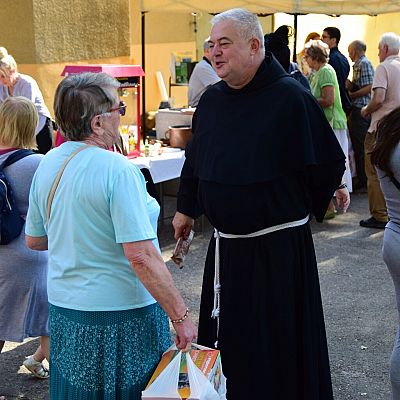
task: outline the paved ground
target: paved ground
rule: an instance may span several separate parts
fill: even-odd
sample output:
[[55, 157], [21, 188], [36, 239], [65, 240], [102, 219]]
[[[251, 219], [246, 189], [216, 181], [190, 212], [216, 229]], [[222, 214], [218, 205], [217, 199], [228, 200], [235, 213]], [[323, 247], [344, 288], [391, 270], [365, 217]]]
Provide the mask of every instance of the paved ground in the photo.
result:
[[[319, 264], [321, 287], [324, 306], [335, 396], [335, 400], [354, 400], [359, 399], [386, 400], [390, 399], [390, 388], [388, 374], [390, 353], [397, 323], [397, 314], [395, 306], [393, 286], [389, 275], [380, 255], [383, 231], [361, 228], [358, 224], [359, 219], [367, 216], [367, 199], [365, 194], [352, 195], [352, 204], [349, 212], [323, 224], [312, 223], [313, 232]], [[31, 354], [37, 345], [37, 340], [32, 340], [22, 344], [8, 343], [0, 357], [0, 400], [3, 395], [6, 400], [17, 399], [43, 400], [47, 398], [48, 383], [31, 378], [20, 366], [25, 355]], [[211, 230], [207, 223], [203, 233], [196, 234], [187, 262], [188, 266], [179, 271], [171, 262], [167, 263], [197, 320], [203, 263]], [[163, 256], [167, 260], [173, 249], [172, 231], [168, 221], [160, 232], [160, 240], [163, 250]]]

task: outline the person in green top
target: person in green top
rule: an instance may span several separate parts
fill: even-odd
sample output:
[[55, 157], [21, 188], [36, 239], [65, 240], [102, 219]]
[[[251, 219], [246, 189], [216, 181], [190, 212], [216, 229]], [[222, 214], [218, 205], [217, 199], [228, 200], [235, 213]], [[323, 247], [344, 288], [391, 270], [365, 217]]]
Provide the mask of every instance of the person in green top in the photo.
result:
[[[312, 93], [316, 98], [323, 109], [325, 114], [346, 157], [346, 169], [342, 180], [347, 186], [350, 192], [352, 191], [352, 180], [349, 163], [348, 154], [348, 150], [349, 144], [348, 140], [347, 119], [342, 107], [340, 96], [339, 87], [335, 70], [328, 64], [329, 58], [329, 46], [320, 40], [311, 40], [305, 44], [305, 60], [313, 71], [310, 77], [310, 84]], [[335, 211], [332, 201], [326, 215], [326, 219], [335, 217]]]

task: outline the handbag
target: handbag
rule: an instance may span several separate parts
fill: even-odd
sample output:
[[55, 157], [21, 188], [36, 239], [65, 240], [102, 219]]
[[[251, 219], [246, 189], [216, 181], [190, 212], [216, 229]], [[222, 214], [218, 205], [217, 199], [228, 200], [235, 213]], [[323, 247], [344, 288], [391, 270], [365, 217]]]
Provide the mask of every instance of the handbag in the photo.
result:
[[[185, 353], [178, 351], [175, 345], [171, 346], [163, 355], [162, 359], [147, 387], [142, 393], [142, 400], [168, 399], [169, 400], [179, 399], [196, 400], [226, 400], [226, 379], [222, 371], [221, 359], [217, 350], [202, 346], [193, 343], [191, 346], [201, 351], [206, 351], [210, 357], [205, 360], [205, 367], [209, 367], [212, 362], [208, 362], [212, 359], [211, 355], [215, 357], [213, 366], [207, 375], [200, 370], [192, 359], [191, 353], [196, 352], [196, 350]], [[168, 357], [174, 357], [162, 371], [157, 375]], [[189, 386], [190, 391], [187, 397], [182, 395], [182, 389]], [[186, 364], [187, 372], [182, 372], [182, 365]]]

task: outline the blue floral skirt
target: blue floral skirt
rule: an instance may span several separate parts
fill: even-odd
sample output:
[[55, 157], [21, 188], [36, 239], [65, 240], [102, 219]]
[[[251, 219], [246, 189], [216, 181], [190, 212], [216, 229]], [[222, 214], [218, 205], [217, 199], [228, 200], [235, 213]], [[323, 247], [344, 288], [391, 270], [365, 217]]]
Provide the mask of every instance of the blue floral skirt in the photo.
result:
[[157, 303], [149, 306], [134, 310], [94, 312], [73, 310], [50, 305], [50, 400], [140, 400], [142, 391], [146, 386], [163, 353], [171, 345], [171, 339], [168, 319], [165, 313]]

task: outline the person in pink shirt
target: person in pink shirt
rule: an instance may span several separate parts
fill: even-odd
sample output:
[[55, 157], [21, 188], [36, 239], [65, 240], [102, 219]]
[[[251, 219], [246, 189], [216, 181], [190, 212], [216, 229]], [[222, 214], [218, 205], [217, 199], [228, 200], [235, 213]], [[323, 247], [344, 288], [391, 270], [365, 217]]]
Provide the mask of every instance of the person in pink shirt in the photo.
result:
[[378, 48], [379, 50], [378, 55], [380, 63], [376, 69], [372, 85], [372, 96], [371, 100], [361, 111], [361, 115], [365, 118], [371, 116], [371, 121], [365, 141], [365, 170], [367, 178], [367, 183], [369, 206], [371, 217], [360, 221], [360, 226], [370, 228], [383, 229], [388, 221], [387, 209], [384, 197], [380, 187], [380, 183], [375, 168], [372, 164], [370, 154], [374, 148], [376, 140], [376, 133], [378, 122], [386, 115], [396, 108], [400, 106], [400, 59], [399, 55], [400, 45], [400, 37], [392, 32], [382, 34]]

